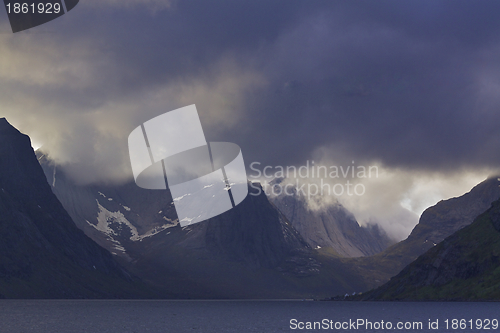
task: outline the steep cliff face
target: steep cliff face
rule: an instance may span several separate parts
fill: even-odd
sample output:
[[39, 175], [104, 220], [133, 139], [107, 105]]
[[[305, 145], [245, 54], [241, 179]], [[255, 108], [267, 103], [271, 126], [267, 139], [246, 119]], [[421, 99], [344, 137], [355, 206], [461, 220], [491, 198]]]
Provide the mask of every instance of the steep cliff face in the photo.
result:
[[500, 201], [495, 201], [490, 209], [475, 219], [473, 223], [453, 234], [421, 256], [388, 282], [364, 298], [368, 299], [403, 300], [500, 300]]
[[112, 256], [78, 229], [53, 193], [35, 156], [28, 136], [22, 134], [1, 117], [0, 122], [0, 294], [4, 297], [46, 297], [50, 298], [85, 297], [136, 297], [147, 295], [139, 291], [138, 286], [130, 275], [113, 260]]
[[332, 248], [339, 256], [352, 257], [369, 256], [381, 252], [394, 243], [386, 234], [375, 225], [366, 227], [361, 227], [358, 223], [353, 215], [339, 203], [324, 209], [315, 211], [308, 209], [307, 204], [304, 200], [296, 195], [284, 195], [270, 198], [273, 203], [288, 219], [294, 227], [308, 243], [312, 248]]

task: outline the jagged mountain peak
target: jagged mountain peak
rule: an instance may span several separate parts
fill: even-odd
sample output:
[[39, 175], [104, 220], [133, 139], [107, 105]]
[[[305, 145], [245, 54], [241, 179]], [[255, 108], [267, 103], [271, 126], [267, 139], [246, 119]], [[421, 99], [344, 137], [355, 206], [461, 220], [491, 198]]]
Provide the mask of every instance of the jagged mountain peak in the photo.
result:
[[0, 119], [0, 134], [5, 135], [16, 135], [21, 136], [30, 140], [28, 136], [20, 132], [18, 129], [11, 125], [5, 117], [1, 118]]

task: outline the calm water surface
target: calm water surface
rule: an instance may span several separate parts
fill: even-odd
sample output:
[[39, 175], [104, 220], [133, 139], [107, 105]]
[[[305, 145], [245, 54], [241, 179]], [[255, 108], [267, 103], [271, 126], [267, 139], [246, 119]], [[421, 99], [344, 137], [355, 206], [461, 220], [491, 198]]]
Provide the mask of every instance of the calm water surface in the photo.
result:
[[[108, 333], [149, 332], [338, 332], [399, 332], [500, 332], [500, 328], [494, 329], [494, 321], [487, 325], [489, 320], [500, 320], [500, 303], [471, 303], [343, 302], [281, 301], [215, 301], [117, 300], [0, 300], [0, 332], [49, 332], [54, 333], [89, 332]], [[473, 328], [462, 329], [458, 326], [452, 327], [454, 319], [464, 319], [462, 323], [470, 326], [472, 318]], [[422, 322], [422, 329], [415, 327], [399, 330], [395, 327], [399, 323], [409, 326]], [[318, 322], [315, 329], [298, 329], [308, 322]], [[429, 320], [435, 324], [437, 319], [438, 329], [428, 329]], [[393, 327], [390, 331], [385, 326], [389, 321]], [[367, 326], [360, 321], [371, 322], [372, 327]], [[446, 319], [448, 319], [448, 329], [446, 329]], [[359, 321], [360, 326], [352, 326]], [[340, 329], [335, 329], [335, 322]], [[323, 322], [323, 328], [318, 327]]]

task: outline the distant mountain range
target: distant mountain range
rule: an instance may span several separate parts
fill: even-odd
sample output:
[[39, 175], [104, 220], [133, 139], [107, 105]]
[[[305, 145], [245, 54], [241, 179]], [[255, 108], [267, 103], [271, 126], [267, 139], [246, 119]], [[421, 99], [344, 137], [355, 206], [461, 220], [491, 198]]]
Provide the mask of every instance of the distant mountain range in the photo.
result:
[[95, 298], [154, 297], [157, 291], [151, 289], [132, 276], [113, 259], [111, 254], [98, 245], [77, 228], [52, 191], [36, 158], [28, 136], [22, 134], [8, 123], [5, 118], [0, 118], [0, 298]]
[[250, 195], [236, 208], [204, 222], [180, 228], [169, 191], [143, 190], [131, 182], [120, 185], [78, 185], [70, 179], [41, 152], [34, 153], [29, 139], [1, 118], [0, 132], [0, 297], [45, 298], [152, 297], [201, 298], [322, 298], [333, 295], [364, 291], [381, 286], [427, 250], [431, 250], [370, 297], [410, 299], [412, 294], [418, 299], [435, 293], [437, 299], [474, 299], [469, 295], [452, 293], [455, 287], [474, 290], [475, 295], [483, 295], [496, 286], [496, 279], [498, 203], [471, 226], [472, 221], [500, 197], [499, 181], [496, 177], [486, 180], [461, 197], [442, 201], [426, 210], [408, 238], [384, 250], [390, 241], [378, 228], [361, 228], [352, 215], [339, 204], [319, 212], [309, 210], [303, 199], [293, 196], [268, 199], [263, 192], [258, 195], [255, 186], [249, 187]]
[[[245, 202], [229, 212], [203, 223], [183, 228], [179, 227], [171, 196], [168, 191], [143, 190], [131, 182], [120, 186], [100, 185], [78, 186], [39, 152], [39, 161], [54, 192], [80, 228], [115, 255], [123, 265], [143, 279], [180, 297], [213, 297], [236, 298], [281, 297], [305, 297], [318, 298], [327, 295], [365, 291], [379, 286], [387, 281], [420, 255], [451, 234], [469, 224], [495, 200], [500, 197], [497, 178], [484, 181], [462, 197], [442, 201], [424, 212], [418, 224], [407, 239], [387, 248], [391, 241], [379, 229], [360, 227], [351, 213], [339, 204], [322, 211], [311, 211], [301, 198], [294, 196], [272, 197], [271, 201], [262, 193], [258, 196], [249, 195]], [[249, 186], [249, 192], [256, 191]]]
[[[350, 213], [340, 206], [319, 215], [308, 210], [300, 198], [292, 197], [271, 203], [262, 190], [258, 196], [255, 187], [249, 186], [250, 196], [233, 210], [202, 223], [183, 228], [179, 226], [170, 191], [141, 189], [132, 181], [122, 185], [77, 185], [70, 179], [41, 152], [36, 153], [53, 191], [76, 223], [86, 234], [115, 255], [118, 260], [130, 270], [145, 280], [172, 293], [178, 292], [184, 297], [253, 297], [319, 297], [333, 290], [343, 291], [351, 279], [338, 274], [339, 261], [331, 261], [331, 255], [359, 255], [375, 253], [385, 248], [390, 241], [384, 234], [375, 229], [361, 228]], [[318, 254], [310, 245], [334, 249], [327, 255]], [[290, 211], [277, 209], [281, 205], [294, 205], [295, 214], [287, 216]], [[300, 227], [303, 233], [298, 232], [296, 227]], [[295, 223], [288, 222], [290, 216]]]

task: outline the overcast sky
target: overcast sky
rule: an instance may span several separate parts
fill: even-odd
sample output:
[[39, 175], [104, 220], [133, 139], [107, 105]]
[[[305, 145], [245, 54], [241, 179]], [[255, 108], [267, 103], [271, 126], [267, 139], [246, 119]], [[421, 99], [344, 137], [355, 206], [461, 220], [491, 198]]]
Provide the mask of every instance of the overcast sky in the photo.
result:
[[499, 167], [500, 159], [500, 1], [313, 1], [249, 1], [81, 0], [79, 6], [60, 18], [25, 32], [12, 34], [5, 10], [0, 9], [0, 114], [28, 135], [80, 182], [121, 181], [131, 177], [126, 138], [134, 128], [150, 118], [182, 106], [196, 103], [207, 141], [230, 141], [241, 146], [247, 167], [254, 161], [267, 165], [304, 165], [308, 159], [326, 165], [378, 165], [381, 171], [380, 178], [361, 181], [367, 186], [365, 196], [341, 200], [363, 224], [369, 221], [380, 223], [393, 237], [402, 238], [408, 234], [423, 209], [442, 199], [463, 194]]

